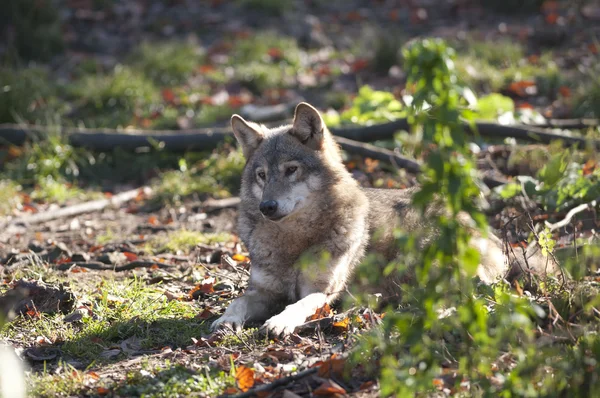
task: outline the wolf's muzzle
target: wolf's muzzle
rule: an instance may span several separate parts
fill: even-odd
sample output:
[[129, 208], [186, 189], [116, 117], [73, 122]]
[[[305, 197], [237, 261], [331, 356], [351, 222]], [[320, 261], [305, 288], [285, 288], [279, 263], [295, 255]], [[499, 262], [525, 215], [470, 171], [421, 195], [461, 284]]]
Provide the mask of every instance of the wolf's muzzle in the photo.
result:
[[267, 200], [269, 201], [264, 201], [260, 203], [259, 208], [262, 214], [268, 217], [272, 216], [276, 213], [278, 208], [278, 204], [277, 201], [273, 200]]

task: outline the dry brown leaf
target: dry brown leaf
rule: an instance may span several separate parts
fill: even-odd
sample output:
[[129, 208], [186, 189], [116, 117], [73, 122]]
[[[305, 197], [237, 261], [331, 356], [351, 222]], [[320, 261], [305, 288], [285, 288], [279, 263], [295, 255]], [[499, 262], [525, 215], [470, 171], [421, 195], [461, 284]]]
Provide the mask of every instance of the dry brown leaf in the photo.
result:
[[236, 370], [236, 375], [235, 377], [237, 386], [241, 391], [245, 392], [252, 388], [254, 384], [254, 372], [251, 368], [241, 365]]
[[340, 386], [332, 380], [326, 380], [316, 389], [313, 392], [314, 395], [323, 396], [330, 396], [338, 394], [342, 394], [343, 396], [347, 392]]
[[330, 306], [326, 303], [325, 305], [316, 310], [315, 314], [314, 314], [308, 319], [311, 320], [316, 320], [324, 318], [331, 316], [331, 311], [332, 313]]
[[330, 358], [322, 363], [319, 368], [318, 373], [320, 377], [328, 378], [332, 376], [342, 376], [345, 366], [346, 360], [343, 358], [338, 358], [334, 353]]

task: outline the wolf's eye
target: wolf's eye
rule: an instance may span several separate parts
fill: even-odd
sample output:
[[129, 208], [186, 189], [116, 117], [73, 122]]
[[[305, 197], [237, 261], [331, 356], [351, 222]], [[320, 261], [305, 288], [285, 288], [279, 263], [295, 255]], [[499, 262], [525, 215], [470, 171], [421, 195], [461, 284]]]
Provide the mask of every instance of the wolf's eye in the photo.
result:
[[290, 166], [286, 168], [285, 174], [288, 176], [289, 176], [296, 172], [298, 167], [296, 166]]
[[264, 171], [259, 171], [257, 174], [260, 179], [264, 180], [266, 177], [266, 175]]

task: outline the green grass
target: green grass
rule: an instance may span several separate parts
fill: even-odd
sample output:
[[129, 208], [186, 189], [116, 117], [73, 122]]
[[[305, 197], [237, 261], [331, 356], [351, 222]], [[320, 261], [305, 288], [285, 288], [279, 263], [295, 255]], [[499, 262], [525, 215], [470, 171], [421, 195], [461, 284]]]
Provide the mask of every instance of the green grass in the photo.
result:
[[178, 347], [190, 345], [193, 337], [197, 337], [208, 331], [206, 321], [193, 319], [197, 312], [192, 303], [173, 300], [169, 301], [162, 290], [154, 286], [150, 287], [140, 280], [130, 280], [120, 281], [105, 281], [97, 286], [97, 290], [90, 298], [94, 315], [85, 317], [80, 324], [64, 323], [62, 314], [49, 315], [43, 313], [39, 318], [33, 319], [19, 318], [6, 326], [0, 333], [4, 337], [35, 330], [53, 341], [64, 341], [61, 348], [64, 353], [81, 360], [89, 361], [98, 360], [100, 353], [111, 346], [129, 338], [136, 337], [141, 349], [159, 349], [168, 345]]
[[170, 42], [152, 43], [144, 43], [137, 48], [130, 58], [129, 64], [137, 68], [146, 76], [150, 78], [159, 85], [171, 85], [183, 83], [190, 77], [195, 70], [203, 61], [203, 56], [201, 47], [193, 43], [177, 41], [168, 41]]
[[235, 78], [251, 90], [258, 93], [270, 88], [279, 88], [289, 86], [301, 65], [301, 52], [295, 39], [268, 31], [258, 33], [240, 40], [236, 40], [230, 55], [230, 64], [234, 69]]
[[[199, 394], [207, 396], [217, 396], [228, 387], [235, 387], [235, 377], [233, 373], [228, 374], [222, 371], [209, 370], [207, 369], [193, 370], [181, 365], [171, 363], [167, 360], [164, 364], [159, 364], [146, 370], [135, 371], [127, 374], [127, 381], [121, 385], [116, 387], [115, 392], [122, 396], [166, 397], [187, 396]], [[151, 377], [149, 380], [148, 373], [150, 373]]]
[[8, 215], [16, 208], [21, 204], [21, 198], [20, 193], [22, 192], [22, 188], [19, 184], [12, 180], [2, 179], [0, 182], [0, 216]]
[[525, 57], [525, 50], [521, 44], [510, 41], [504, 41], [484, 42], [470, 39], [458, 45], [458, 56], [456, 60], [457, 75], [469, 87], [479, 92], [496, 92], [506, 87], [513, 82], [523, 80], [532, 80], [536, 82], [539, 94], [549, 96], [556, 95], [556, 92], [563, 81], [560, 70], [554, 61], [552, 53], [545, 53], [540, 56], [537, 62], [533, 63]]
[[117, 65], [110, 74], [88, 75], [76, 82], [70, 93], [72, 100], [77, 104], [74, 118], [86, 123], [86, 127], [125, 127], [130, 124], [135, 124], [135, 117], [141, 118], [150, 114], [159, 99], [159, 91], [150, 79], [127, 66]]
[[156, 238], [150, 241], [144, 249], [151, 252], [163, 252], [188, 253], [199, 244], [211, 244], [219, 242], [224, 242], [231, 241], [233, 237], [228, 233], [220, 233], [216, 234], [212, 233], [204, 233], [196, 231], [184, 230], [179, 230], [181, 231], [170, 232], [166, 238]]
[[154, 181], [154, 200], [176, 203], [191, 195], [205, 196], [209, 194], [218, 197], [227, 197], [239, 190], [239, 182], [245, 161], [240, 150], [225, 146], [215, 151], [205, 159], [189, 166], [185, 159], [180, 159], [180, 165], [179, 170], [167, 171]]
[[56, 96], [58, 92], [57, 88], [52, 82], [51, 76], [47, 70], [40, 67], [34, 67], [18, 69], [0, 66], [0, 123], [11, 123], [23, 121], [28, 121], [33, 122], [37, 121], [44, 122], [47, 117], [57, 112], [61, 106], [57, 101]]

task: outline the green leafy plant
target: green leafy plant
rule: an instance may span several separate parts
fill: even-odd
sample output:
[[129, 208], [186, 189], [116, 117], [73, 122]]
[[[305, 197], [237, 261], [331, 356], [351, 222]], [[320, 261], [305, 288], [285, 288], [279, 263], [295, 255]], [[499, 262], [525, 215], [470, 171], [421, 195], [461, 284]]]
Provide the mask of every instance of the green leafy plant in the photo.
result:
[[368, 86], [362, 86], [357, 95], [354, 99], [350, 108], [344, 111], [340, 114], [335, 113], [326, 115], [326, 120], [330, 125], [346, 124], [350, 123], [368, 125], [394, 120], [406, 116], [406, 112], [401, 102], [395, 98], [393, 94], [385, 91], [377, 91]]

